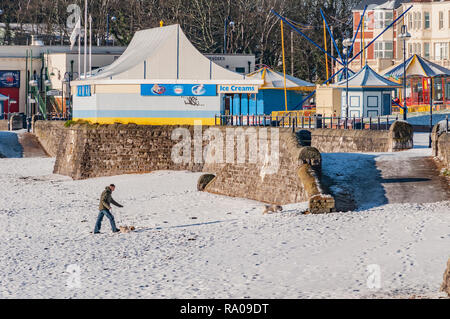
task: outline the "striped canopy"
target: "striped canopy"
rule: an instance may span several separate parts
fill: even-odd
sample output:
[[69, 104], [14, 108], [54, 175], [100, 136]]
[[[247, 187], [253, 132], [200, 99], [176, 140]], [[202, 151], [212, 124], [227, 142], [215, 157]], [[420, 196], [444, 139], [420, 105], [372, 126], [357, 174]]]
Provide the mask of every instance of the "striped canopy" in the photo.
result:
[[[415, 54], [405, 61], [406, 69], [406, 76], [416, 76], [429, 77], [446, 76], [450, 76], [450, 70], [439, 65], [431, 62]], [[404, 68], [404, 63], [401, 63], [390, 68], [383, 72], [384, 76], [387, 78], [395, 79], [397, 80], [403, 78]]]
[[[264, 80], [264, 84], [259, 89], [284, 89], [284, 78], [283, 73], [278, 72], [273, 70], [268, 67], [264, 67], [252, 73], [251, 73], [246, 76], [247, 79]], [[311, 92], [315, 90], [315, 84], [305, 81], [289, 75], [286, 75], [286, 86], [288, 90], [293, 90], [306, 91]]]
[[[385, 78], [378, 74], [366, 64], [361, 70], [352, 76], [349, 76], [348, 85], [351, 88], [379, 88], [383, 89], [396, 88], [401, 87], [400, 85], [389, 80]], [[347, 83], [346, 79], [337, 83], [331, 86], [342, 88], [346, 88]]]

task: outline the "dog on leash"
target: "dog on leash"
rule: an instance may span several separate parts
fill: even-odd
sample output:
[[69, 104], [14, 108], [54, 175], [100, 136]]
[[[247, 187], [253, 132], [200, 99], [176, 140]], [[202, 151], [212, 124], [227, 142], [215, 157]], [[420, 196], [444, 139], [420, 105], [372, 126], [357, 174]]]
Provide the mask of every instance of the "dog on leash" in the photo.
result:
[[133, 231], [135, 231], [135, 227], [133, 226], [119, 226], [119, 229], [121, 233], [129, 233]]
[[278, 205], [265, 205], [264, 208], [263, 215], [266, 214], [281, 212], [283, 211], [283, 210], [282, 206]]

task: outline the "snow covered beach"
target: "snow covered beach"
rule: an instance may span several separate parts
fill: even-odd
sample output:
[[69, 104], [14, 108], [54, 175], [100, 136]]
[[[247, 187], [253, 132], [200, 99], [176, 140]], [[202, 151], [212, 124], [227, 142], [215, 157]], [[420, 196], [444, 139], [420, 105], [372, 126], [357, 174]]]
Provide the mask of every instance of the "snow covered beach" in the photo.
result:
[[[0, 159], [0, 257], [0, 298], [372, 298], [408, 298], [415, 295], [431, 298], [444, 297], [438, 290], [450, 251], [450, 202], [415, 204], [395, 204], [373, 203], [359, 211], [324, 215], [302, 215], [307, 203], [287, 206], [282, 214], [262, 216], [262, 203], [197, 192], [196, 184], [199, 174], [163, 171], [145, 175], [131, 175], [78, 181], [52, 174], [54, 160], [46, 158]], [[126, 234], [112, 234], [108, 220], [103, 220], [102, 235], [91, 234], [96, 220], [99, 194], [111, 182], [118, 187], [113, 197], [126, 208], [112, 210], [118, 224], [137, 226], [137, 232]], [[369, 265], [379, 265], [382, 284], [379, 289], [368, 289]], [[79, 268], [79, 286], [68, 286], [71, 275], [66, 271], [71, 264]], [[425, 153], [427, 149], [417, 149], [410, 152]]]

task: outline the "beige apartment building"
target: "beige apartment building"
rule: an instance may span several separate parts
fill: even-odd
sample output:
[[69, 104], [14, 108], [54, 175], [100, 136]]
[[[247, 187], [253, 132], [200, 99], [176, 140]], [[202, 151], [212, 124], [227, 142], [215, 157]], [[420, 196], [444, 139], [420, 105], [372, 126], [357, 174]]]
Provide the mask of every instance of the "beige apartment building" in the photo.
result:
[[[408, 12], [405, 20], [411, 37], [407, 45], [407, 51], [408, 57], [416, 53], [426, 59], [439, 64], [450, 69], [450, 58], [449, 54], [450, 38], [450, 1], [431, 1], [427, 2], [413, 2], [414, 7]], [[402, 7], [404, 11], [412, 3], [404, 3]]]
[[351, 69], [358, 72], [366, 62], [378, 73], [395, 64], [403, 62], [403, 41], [399, 37], [402, 25], [406, 25], [411, 37], [406, 43], [406, 58], [416, 54], [445, 67], [450, 68], [450, 0], [442, 1], [422, 0], [410, 1], [394, 0], [390, 1], [382, 0], [367, 0], [361, 2], [353, 11], [353, 36], [356, 32], [364, 9], [367, 4], [367, 8], [364, 18], [363, 32], [360, 31], [354, 45], [353, 55], [356, 55], [365, 46], [382, 32], [385, 28], [410, 7], [413, 6], [400, 21], [382, 35], [362, 54], [351, 63]]

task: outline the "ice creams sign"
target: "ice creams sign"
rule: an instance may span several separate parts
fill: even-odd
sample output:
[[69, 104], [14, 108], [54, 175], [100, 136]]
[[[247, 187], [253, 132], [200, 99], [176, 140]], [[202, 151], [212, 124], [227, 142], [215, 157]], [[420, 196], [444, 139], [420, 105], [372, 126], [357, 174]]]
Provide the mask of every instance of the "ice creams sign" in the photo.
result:
[[141, 95], [144, 96], [217, 96], [216, 85], [201, 84], [141, 84]]
[[229, 94], [253, 94], [258, 93], [258, 86], [252, 85], [218, 85], [218, 93]]

